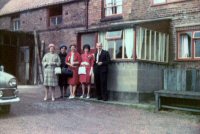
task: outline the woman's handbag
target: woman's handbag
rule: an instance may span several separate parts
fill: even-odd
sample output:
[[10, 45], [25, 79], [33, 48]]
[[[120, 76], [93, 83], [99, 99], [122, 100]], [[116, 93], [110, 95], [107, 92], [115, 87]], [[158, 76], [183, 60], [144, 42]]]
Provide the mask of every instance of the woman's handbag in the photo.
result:
[[78, 73], [79, 74], [86, 74], [86, 67], [82, 66], [80, 68], [79, 66]]
[[68, 68], [62, 68], [62, 74], [63, 74], [69, 77], [73, 77], [73, 71]]
[[55, 67], [55, 74], [61, 74], [61, 67]]

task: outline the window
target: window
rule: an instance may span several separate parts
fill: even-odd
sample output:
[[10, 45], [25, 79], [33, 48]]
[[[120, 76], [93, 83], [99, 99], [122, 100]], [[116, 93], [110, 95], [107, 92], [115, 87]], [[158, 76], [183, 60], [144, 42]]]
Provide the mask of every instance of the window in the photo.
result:
[[20, 29], [20, 19], [18, 18], [13, 18], [12, 21], [12, 30], [15, 31], [19, 31]]
[[169, 35], [165, 33], [158, 32], [143, 28], [141, 28], [141, 27], [137, 29], [137, 42], [136, 47], [137, 59], [150, 61], [161, 62], [168, 62], [168, 51], [169, 43], [168, 45], [169, 39]]
[[200, 31], [190, 31], [188, 32], [184, 32], [177, 34], [179, 35], [178, 42], [179, 46], [178, 44], [178, 59], [199, 59], [200, 57]]
[[61, 24], [62, 22], [62, 16], [54, 16], [50, 18], [50, 26], [56, 26]]
[[103, 48], [108, 51], [111, 57], [111, 59], [132, 59], [133, 57], [134, 39], [134, 30], [132, 29], [126, 29], [122, 30], [116, 31], [100, 32], [99, 35], [99, 43], [100, 41], [103, 45]]
[[50, 22], [50, 26], [56, 26], [61, 25], [63, 20], [62, 17], [62, 6], [57, 6], [49, 8], [49, 14]]
[[84, 44], [89, 44], [91, 49], [95, 49], [96, 47], [96, 40], [97, 42], [96, 37], [96, 33], [90, 33], [86, 34], [82, 34], [81, 37], [81, 47], [82, 49]]
[[182, 1], [184, 0], [152, 0], [153, 2], [152, 1], [153, 5], [160, 4], [170, 3], [175, 2]]
[[104, 0], [104, 10], [105, 16], [109, 16], [118, 14], [122, 14], [122, 0]]

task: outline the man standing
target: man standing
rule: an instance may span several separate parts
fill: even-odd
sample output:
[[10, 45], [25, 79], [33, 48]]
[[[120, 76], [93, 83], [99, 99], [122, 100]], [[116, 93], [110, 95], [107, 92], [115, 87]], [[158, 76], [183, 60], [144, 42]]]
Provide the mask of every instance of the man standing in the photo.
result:
[[108, 52], [102, 49], [102, 43], [97, 43], [96, 48], [97, 48], [97, 52], [95, 54], [94, 72], [95, 83], [96, 87], [98, 100], [102, 100], [107, 101], [108, 97], [107, 88], [107, 77], [108, 69], [108, 65], [110, 61], [110, 56]]

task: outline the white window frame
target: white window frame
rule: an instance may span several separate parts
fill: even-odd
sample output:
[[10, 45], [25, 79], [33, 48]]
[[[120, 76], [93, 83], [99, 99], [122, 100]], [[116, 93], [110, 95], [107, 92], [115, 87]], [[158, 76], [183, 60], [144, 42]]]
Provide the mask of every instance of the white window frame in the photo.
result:
[[[107, 5], [107, 0], [104, 0], [104, 15], [105, 17], [109, 16], [122, 14], [123, 10], [123, 0], [108, 0], [111, 1], [110, 5]], [[109, 10], [109, 8], [111, 13], [109, 14], [107, 14], [107, 10]], [[121, 4], [117, 5], [116, 3], [118, 2], [116, 1], [120, 1]], [[121, 12], [118, 13], [119, 9], [120, 8], [121, 8]], [[113, 11], [116, 10], [115, 12]]]
[[[50, 26], [57, 26], [62, 24], [63, 22], [62, 15], [57, 15], [59, 16], [54, 16], [50, 17]], [[61, 21], [62, 22], [58, 23], [59, 22], [58, 19], [60, 19], [61, 17]], [[53, 19], [55, 19], [55, 23], [52, 22]]]
[[[190, 61], [196, 60], [200, 60], [200, 57], [196, 57], [196, 53], [194, 52], [196, 52], [195, 49], [196, 49], [195, 44], [196, 46], [195, 42], [196, 40], [200, 40], [200, 37], [194, 37], [195, 35], [195, 33], [200, 32], [199, 30], [194, 31], [196, 30], [192, 30], [190, 31], [182, 32], [178, 32], [178, 47], [177, 56], [178, 54], [177, 59], [180, 60], [192, 60]], [[188, 33], [188, 32], [192, 34], [191, 39], [191, 48], [192, 46], [191, 50], [192, 48], [191, 53], [191, 57], [180, 57], [180, 52], [181, 48], [179, 47], [181, 47], [180, 36], [181, 34]]]
[[16, 19], [12, 19], [12, 30], [15, 31], [19, 31], [21, 26], [20, 22], [20, 18], [14, 18]]
[[156, 0], [152, 0], [152, 4], [155, 5], [165, 4], [170, 3], [183, 1], [185, 0], [163, 0], [163, 3], [162, 1], [160, 2], [157, 1], [156, 3]]

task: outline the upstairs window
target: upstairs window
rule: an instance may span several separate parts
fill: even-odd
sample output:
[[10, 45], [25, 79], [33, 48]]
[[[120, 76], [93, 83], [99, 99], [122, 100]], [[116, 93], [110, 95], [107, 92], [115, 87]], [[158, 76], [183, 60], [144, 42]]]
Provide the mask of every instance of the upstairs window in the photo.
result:
[[50, 23], [50, 26], [56, 26], [61, 25], [63, 20], [62, 17], [62, 6], [54, 6], [56, 7], [51, 7], [49, 10], [49, 15], [50, 21], [49, 25]]
[[20, 29], [21, 24], [20, 23], [20, 17], [18, 16], [14, 17], [12, 19], [12, 30], [15, 31], [19, 31]]
[[178, 59], [189, 60], [200, 59], [200, 31], [190, 31], [188, 32], [184, 32], [178, 33]]
[[117, 15], [118, 14], [122, 14], [122, 0], [104, 0], [104, 11], [105, 17], [108, 16]]

